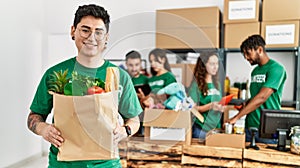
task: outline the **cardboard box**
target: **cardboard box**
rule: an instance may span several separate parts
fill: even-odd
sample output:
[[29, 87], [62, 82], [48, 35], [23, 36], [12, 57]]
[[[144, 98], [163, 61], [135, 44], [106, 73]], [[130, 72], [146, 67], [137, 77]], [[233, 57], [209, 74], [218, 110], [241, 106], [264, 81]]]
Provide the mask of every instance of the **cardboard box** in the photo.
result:
[[156, 32], [156, 47], [160, 48], [171, 49], [197, 48], [219, 48], [220, 46], [220, 31], [218, 27], [189, 27], [187, 28], [179, 28], [161, 29], [157, 29]]
[[230, 23], [252, 22], [256, 22], [260, 21], [260, 0], [225, 0], [224, 3], [224, 10], [223, 21], [225, 24]]
[[170, 64], [171, 70], [175, 77], [177, 82], [182, 83], [184, 85], [185, 85], [186, 77], [186, 69], [185, 64]]
[[167, 29], [171, 28], [188, 27], [209, 27], [213, 26], [215, 27], [220, 25], [220, 11], [218, 7], [204, 7], [200, 8], [189, 8], [175, 9], [157, 10], [156, 13], [156, 25], [157, 29]]
[[260, 34], [260, 22], [255, 22], [251, 23], [236, 23], [226, 24], [224, 30], [225, 28], [224, 43], [224, 48], [240, 48], [241, 43], [249, 36], [253, 35], [254, 34]]
[[175, 75], [177, 82], [178, 82], [182, 83], [185, 87], [189, 87], [194, 77], [193, 74], [195, 66], [195, 64], [170, 64], [172, 73]]
[[300, 5], [300, 1], [298, 0], [284, 0], [286, 1], [278, 0], [263, 0], [262, 20], [265, 21], [273, 21], [292, 20], [300, 20], [300, 11], [299, 9]]
[[[183, 144], [190, 145], [191, 143], [191, 116], [190, 112], [186, 112], [180, 111], [177, 112], [172, 110], [158, 109], [146, 109], [144, 112], [144, 120], [143, 124], [145, 128], [144, 136], [144, 140], [159, 143], [166, 143]], [[181, 135], [183, 136], [178, 136]]]
[[293, 21], [282, 21], [266, 22], [262, 22], [261, 30], [261, 34], [264, 39], [265, 39], [266, 43], [266, 47], [272, 48], [273, 47], [297, 47], [299, 44], [299, 20], [295, 20]]
[[206, 7], [202, 8], [189, 8], [179, 9], [159, 10], [157, 11], [156, 20], [156, 47], [161, 48], [171, 49], [190, 48], [219, 48], [220, 40], [220, 11], [218, 7]]
[[207, 133], [205, 143], [206, 146], [225, 147], [241, 148], [245, 148], [245, 134], [226, 134], [221, 131], [216, 131], [220, 133], [216, 133], [215, 134], [216, 130], [212, 130]]

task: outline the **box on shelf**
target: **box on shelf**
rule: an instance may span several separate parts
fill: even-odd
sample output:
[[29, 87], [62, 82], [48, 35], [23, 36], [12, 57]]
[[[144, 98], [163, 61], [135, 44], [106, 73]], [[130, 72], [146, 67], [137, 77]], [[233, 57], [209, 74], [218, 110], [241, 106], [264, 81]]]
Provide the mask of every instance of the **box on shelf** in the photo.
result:
[[189, 27], [187, 28], [179, 28], [161, 29], [157, 29], [156, 32], [156, 47], [161, 48], [171, 49], [190, 48], [219, 48], [220, 44], [220, 31], [218, 27]]
[[146, 109], [144, 113], [144, 120], [143, 124], [145, 128], [144, 139], [146, 141], [148, 141], [160, 143], [166, 143], [183, 144], [190, 145], [191, 143], [191, 116], [190, 112], [186, 111], [179, 111], [177, 112], [172, 110], [160, 109]]
[[250, 23], [234, 23], [226, 24], [224, 30], [225, 30], [224, 37], [224, 48], [240, 48], [241, 43], [249, 36], [253, 35], [254, 34], [260, 34], [260, 22], [254, 22]]
[[263, 0], [262, 21], [273, 21], [292, 20], [300, 20], [300, 11], [299, 9], [300, 5], [300, 1], [298, 0], [284, 0], [286, 1], [278, 0]]
[[252, 22], [256, 22], [260, 21], [260, 0], [225, 0], [224, 3], [224, 10], [223, 21], [225, 24], [230, 23]]
[[175, 9], [161, 10], [157, 10], [156, 14], [156, 47], [163, 48], [173, 49], [184, 48], [219, 48], [220, 39], [220, 11], [218, 7], [204, 7], [200, 8], [193, 8]]
[[173, 74], [174, 74], [177, 81], [178, 82], [183, 84], [184, 86], [189, 87], [193, 79], [193, 73], [195, 65], [196, 64], [170, 64], [171, 70]]
[[207, 146], [224, 147], [242, 148], [245, 148], [245, 134], [226, 134], [222, 132], [224, 131], [218, 130], [211, 130], [206, 134], [205, 145]]
[[272, 48], [273, 47], [297, 47], [299, 44], [299, 20], [295, 20], [291, 21], [278, 21], [262, 22], [261, 30], [261, 34], [264, 39], [265, 39], [266, 43], [266, 47]]
[[219, 8], [216, 6], [214, 7], [209, 7], [191, 8], [173, 9], [157, 10], [156, 13], [156, 27], [159, 29], [165, 29], [183, 27], [191, 27], [195, 26], [200, 27], [210, 27], [215, 26], [215, 27], [220, 25], [220, 12]]

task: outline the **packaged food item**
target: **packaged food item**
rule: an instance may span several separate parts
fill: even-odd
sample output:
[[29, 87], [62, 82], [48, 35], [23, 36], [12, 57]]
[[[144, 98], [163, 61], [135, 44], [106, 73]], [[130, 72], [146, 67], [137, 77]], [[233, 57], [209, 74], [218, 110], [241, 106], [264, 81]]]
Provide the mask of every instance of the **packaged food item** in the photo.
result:
[[237, 121], [234, 125], [233, 131], [234, 129], [234, 134], [244, 134], [245, 130], [245, 120], [244, 119], [241, 119], [237, 120]]
[[300, 126], [295, 126], [293, 127], [292, 127], [290, 132], [291, 140], [290, 148], [291, 152], [296, 154], [300, 154]]

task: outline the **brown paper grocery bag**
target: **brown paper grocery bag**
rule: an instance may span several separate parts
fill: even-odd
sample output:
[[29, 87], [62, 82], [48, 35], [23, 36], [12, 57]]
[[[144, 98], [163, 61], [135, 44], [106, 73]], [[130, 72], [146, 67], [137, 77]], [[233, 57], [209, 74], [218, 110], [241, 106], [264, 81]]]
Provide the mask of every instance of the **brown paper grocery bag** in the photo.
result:
[[59, 147], [58, 160], [63, 161], [88, 160], [98, 160], [113, 159], [119, 157], [117, 144], [113, 144], [113, 129], [116, 128], [118, 113], [118, 102], [117, 98], [118, 94], [117, 91], [107, 93], [82, 96], [67, 96], [53, 93], [54, 117], [54, 124], [61, 132], [64, 141], [61, 147]]

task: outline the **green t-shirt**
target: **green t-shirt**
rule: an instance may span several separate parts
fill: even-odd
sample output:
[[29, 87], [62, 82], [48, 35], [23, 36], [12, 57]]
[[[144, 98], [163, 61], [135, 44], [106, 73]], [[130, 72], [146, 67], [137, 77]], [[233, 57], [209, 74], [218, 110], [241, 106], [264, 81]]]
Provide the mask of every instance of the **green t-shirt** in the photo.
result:
[[[190, 96], [197, 105], [204, 105], [213, 102], [220, 101], [220, 100], [222, 96], [221, 92], [218, 90], [216, 88], [213, 83], [207, 83], [208, 88], [208, 92], [207, 95], [205, 95], [200, 91], [196, 82], [197, 81], [193, 81], [189, 89], [188, 95]], [[200, 126], [203, 130], [208, 131], [214, 128], [221, 128], [221, 112], [217, 112], [212, 110], [211, 110], [201, 113], [203, 115], [204, 119], [204, 123], [201, 123], [199, 119], [195, 117], [194, 120], [194, 122]]]
[[148, 77], [142, 74], [140, 74], [139, 77], [134, 78], [136, 77], [132, 77], [132, 81], [134, 86], [139, 85], [147, 84], [148, 82]]
[[154, 76], [150, 78], [149, 79], [148, 83], [149, 83], [151, 90], [153, 93], [157, 93], [157, 91], [172, 83], [176, 82], [176, 80], [174, 76], [171, 72], [167, 72], [163, 74], [158, 76]]
[[[106, 77], [106, 67], [117, 67], [108, 61], [106, 61], [100, 68], [88, 68], [81, 65], [76, 61], [76, 57], [73, 57], [50, 68], [45, 72], [39, 84], [32, 103], [30, 109], [35, 113], [46, 115], [50, 113], [53, 107], [53, 96], [48, 93], [48, 89], [47, 82], [50, 77], [49, 75], [56, 71], [64, 70], [68, 69], [68, 77], [71, 77], [72, 72], [75, 71], [83, 75], [87, 75], [92, 77], [99, 78], [105, 81]], [[141, 107], [137, 97], [130, 77], [127, 72], [119, 68], [120, 75], [120, 79], [119, 88], [121, 90], [119, 94], [119, 102], [118, 107], [119, 112], [125, 119], [134, 117], [139, 115], [142, 111]], [[57, 161], [57, 157], [58, 149], [51, 144], [49, 155], [49, 161], [50, 167], [57, 167], [61, 168], [65, 167], [67, 168], [71, 167], [73, 168], [90, 167], [88, 166], [94, 167], [100, 165], [97, 167], [121, 167], [119, 159], [111, 160], [103, 160], [81, 161], [77, 161], [67, 162]]]
[[285, 81], [287, 77], [284, 67], [277, 62], [271, 59], [265, 65], [261, 66], [256, 66], [252, 72], [251, 74], [251, 78], [250, 89], [251, 97], [253, 97], [259, 93], [260, 89], [264, 87], [271, 88], [274, 90], [274, 91], [266, 101], [265, 103], [264, 103], [254, 111], [250, 113], [246, 116], [246, 128], [253, 127], [259, 128], [260, 124], [260, 113], [262, 109], [280, 109], [281, 107], [281, 98], [284, 85]]

